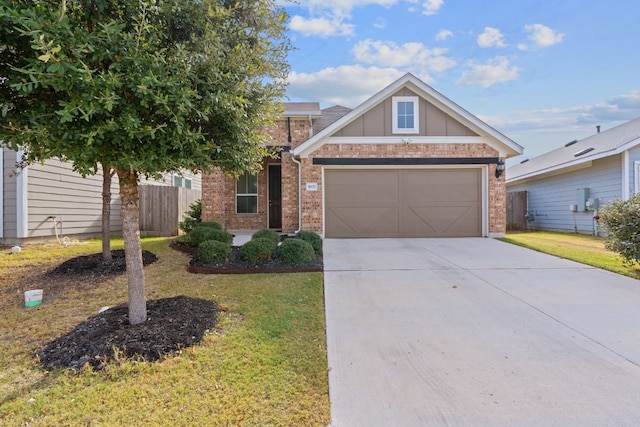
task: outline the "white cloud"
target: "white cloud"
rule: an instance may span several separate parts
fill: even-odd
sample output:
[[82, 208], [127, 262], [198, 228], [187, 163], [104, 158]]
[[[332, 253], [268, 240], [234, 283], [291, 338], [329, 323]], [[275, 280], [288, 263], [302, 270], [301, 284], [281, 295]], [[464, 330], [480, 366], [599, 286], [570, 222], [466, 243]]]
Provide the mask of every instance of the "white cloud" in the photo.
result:
[[444, 4], [444, 0], [428, 0], [423, 2], [423, 14], [429, 16], [427, 15], [431, 15], [436, 14], [443, 5]]
[[479, 35], [477, 39], [477, 43], [480, 47], [485, 48], [495, 47], [499, 48], [503, 48], [507, 46], [504, 40], [504, 36], [499, 29], [494, 28], [490, 27], [485, 27], [483, 33]]
[[520, 68], [512, 66], [506, 57], [500, 56], [488, 61], [484, 64], [478, 64], [472, 61], [468, 63], [470, 69], [464, 72], [460, 79], [455, 84], [462, 86], [478, 86], [486, 88], [499, 83], [503, 83], [509, 81], [516, 80], [519, 76]]
[[[291, 19], [290, 28], [307, 36], [312, 35], [318, 35], [324, 37], [336, 35], [352, 35], [356, 26], [347, 23], [351, 18], [352, 9], [366, 6], [375, 5], [387, 8], [405, 2], [421, 5], [423, 9], [422, 13], [426, 15], [432, 15], [437, 13], [444, 3], [444, 0], [301, 0], [296, 3], [298, 7], [305, 9], [309, 12], [309, 17], [295, 16]], [[278, 4], [284, 7], [291, 6], [291, 3], [278, 0]], [[380, 27], [380, 21], [373, 24], [377, 28], [385, 28], [386, 22]]]
[[591, 104], [572, 106], [561, 108], [555, 107], [547, 108], [510, 111], [500, 116], [477, 116], [482, 120], [495, 127], [526, 147], [525, 158], [531, 158], [559, 147], [570, 140], [583, 138], [596, 133], [596, 125], [601, 125], [603, 131], [622, 123], [640, 117], [640, 89], [613, 98]]
[[387, 24], [387, 23], [386, 19], [382, 17], [378, 17], [373, 23], [373, 27], [378, 29], [382, 29], [386, 28]]
[[[308, 10], [313, 14], [326, 14], [338, 17], [345, 17], [350, 16], [352, 10], [358, 7], [373, 5], [376, 5], [384, 7], [390, 7], [400, 2], [402, 0], [301, 0], [298, 2], [298, 6]], [[284, 6], [288, 6], [292, 3], [285, 3]]]
[[293, 16], [289, 25], [291, 29], [300, 33], [305, 36], [318, 36], [322, 37], [350, 35], [354, 33], [354, 25], [345, 23], [337, 19], [332, 21], [325, 18], [312, 18], [308, 19], [301, 16]]
[[453, 36], [453, 32], [449, 30], [445, 29], [440, 29], [436, 35], [436, 40], [441, 41], [445, 40], [448, 38]]
[[312, 73], [303, 73], [291, 72], [288, 79], [287, 96], [292, 99], [315, 101], [332, 105], [336, 104], [351, 107], [355, 107], [403, 75], [405, 73], [395, 68], [364, 67], [360, 65], [350, 65], [332, 68], [328, 68]]
[[446, 70], [456, 65], [456, 61], [446, 56], [447, 49], [442, 48], [430, 49], [423, 44], [418, 42], [412, 42], [399, 45], [390, 41], [376, 41], [368, 39], [356, 44], [353, 50], [356, 60], [360, 62], [386, 67], [404, 67], [411, 66], [423, 73], [432, 71], [441, 72]]
[[532, 24], [524, 26], [524, 31], [529, 34], [529, 39], [533, 42], [535, 46], [540, 47], [548, 47], [557, 44], [561, 42], [565, 35], [564, 33], [560, 33], [542, 24]]

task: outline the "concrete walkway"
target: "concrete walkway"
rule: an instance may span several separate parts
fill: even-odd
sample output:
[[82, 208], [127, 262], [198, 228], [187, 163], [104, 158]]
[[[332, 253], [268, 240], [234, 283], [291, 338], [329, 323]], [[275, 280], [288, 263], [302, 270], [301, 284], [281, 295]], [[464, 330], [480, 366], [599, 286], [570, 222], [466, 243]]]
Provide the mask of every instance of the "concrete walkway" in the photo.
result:
[[494, 240], [478, 239], [393, 239], [329, 240], [324, 241], [325, 285], [330, 393], [333, 427], [384, 426], [626, 426], [640, 425], [640, 281], [631, 279]]

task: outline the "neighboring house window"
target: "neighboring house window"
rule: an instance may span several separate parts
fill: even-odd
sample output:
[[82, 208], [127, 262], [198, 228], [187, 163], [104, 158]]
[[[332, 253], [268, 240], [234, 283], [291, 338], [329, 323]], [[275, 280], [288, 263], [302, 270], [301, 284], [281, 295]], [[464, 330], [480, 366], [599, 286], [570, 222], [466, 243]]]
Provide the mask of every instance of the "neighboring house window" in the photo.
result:
[[177, 187], [181, 187], [189, 189], [193, 188], [192, 187], [192, 180], [189, 178], [182, 177], [178, 175], [173, 175], [173, 186]]
[[247, 173], [241, 175], [236, 182], [236, 213], [241, 214], [250, 214], [258, 212], [258, 176]]
[[392, 100], [393, 128], [393, 133], [408, 134], [415, 134], [419, 133], [419, 98], [414, 96], [404, 96], [400, 97], [393, 97]]

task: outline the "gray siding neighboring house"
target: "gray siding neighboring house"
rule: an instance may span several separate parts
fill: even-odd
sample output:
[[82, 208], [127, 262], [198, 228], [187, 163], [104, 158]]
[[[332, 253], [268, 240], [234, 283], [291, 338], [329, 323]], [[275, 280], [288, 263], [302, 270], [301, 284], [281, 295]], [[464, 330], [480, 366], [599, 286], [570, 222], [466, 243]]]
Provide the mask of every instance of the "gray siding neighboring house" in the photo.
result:
[[509, 167], [506, 172], [507, 192], [527, 191], [528, 197], [529, 228], [574, 232], [589, 234], [602, 232], [594, 218], [597, 214], [598, 208], [617, 199], [625, 200], [640, 190], [640, 118], [639, 118], [564, 146], [537, 157]]
[[[71, 164], [52, 159], [42, 164], [33, 164], [24, 170], [16, 171], [16, 160], [19, 154], [6, 148], [1, 148], [2, 180], [0, 187], [2, 194], [0, 238], [3, 244], [17, 244], [30, 241], [45, 241], [65, 238], [85, 238], [99, 236], [101, 232], [102, 198], [102, 174], [84, 178], [72, 170]], [[111, 213], [111, 232], [117, 236], [121, 231], [119, 190], [117, 175], [113, 177], [111, 189], [112, 194]], [[141, 185], [173, 186], [175, 181], [171, 173], [158, 180], [142, 180]], [[184, 187], [185, 177], [190, 180], [191, 188], [199, 191], [201, 187], [201, 177], [186, 173], [180, 180]]]

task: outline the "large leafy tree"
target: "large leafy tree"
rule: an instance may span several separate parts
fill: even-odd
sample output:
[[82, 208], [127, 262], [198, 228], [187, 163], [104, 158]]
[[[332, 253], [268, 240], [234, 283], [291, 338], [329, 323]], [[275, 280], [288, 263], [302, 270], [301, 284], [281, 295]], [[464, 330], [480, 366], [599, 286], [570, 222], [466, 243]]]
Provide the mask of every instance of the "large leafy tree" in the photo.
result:
[[75, 170], [84, 175], [97, 173], [100, 165], [106, 165], [116, 171], [120, 186], [121, 210], [127, 269], [130, 324], [146, 321], [146, 305], [138, 220], [138, 181], [140, 177], [184, 169], [205, 172], [217, 166], [232, 174], [255, 170], [266, 153], [267, 127], [271, 124], [283, 91], [287, 70], [286, 57], [290, 48], [285, 31], [285, 15], [273, 0], [12, 0], [0, 0], [0, 139], [12, 148], [24, 151], [24, 165], [56, 157], [73, 163]]

